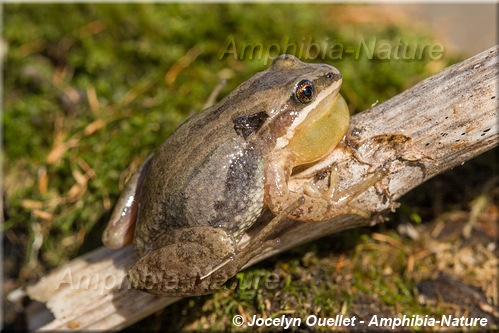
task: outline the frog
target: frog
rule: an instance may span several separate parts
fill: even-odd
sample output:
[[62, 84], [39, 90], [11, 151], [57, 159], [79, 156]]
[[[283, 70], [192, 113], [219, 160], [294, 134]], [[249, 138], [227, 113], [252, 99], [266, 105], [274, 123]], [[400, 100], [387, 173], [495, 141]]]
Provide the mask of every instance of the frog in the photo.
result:
[[[379, 174], [340, 193], [335, 189], [335, 173], [331, 171], [331, 183], [328, 189], [320, 191], [311, 184], [301, 191], [289, 190], [288, 183], [296, 167], [316, 163], [332, 152], [344, 137], [349, 127], [350, 109], [341, 95], [342, 75], [338, 69], [328, 64], [303, 62], [291, 54], [277, 56], [270, 66], [241, 84], [218, 103], [194, 115], [173, 132], [154, 154], [149, 156], [129, 181], [118, 202], [102, 238], [107, 247], [117, 249], [132, 243], [139, 257], [126, 274], [133, 288], [164, 296], [179, 297], [209, 294], [218, 289], [241, 269], [255, 256], [280, 242], [278, 237], [270, 237], [281, 221], [287, 218], [304, 222], [318, 222], [352, 211], [347, 202], [380, 179]], [[275, 216], [253, 235], [244, 245], [241, 240], [267, 209]]]

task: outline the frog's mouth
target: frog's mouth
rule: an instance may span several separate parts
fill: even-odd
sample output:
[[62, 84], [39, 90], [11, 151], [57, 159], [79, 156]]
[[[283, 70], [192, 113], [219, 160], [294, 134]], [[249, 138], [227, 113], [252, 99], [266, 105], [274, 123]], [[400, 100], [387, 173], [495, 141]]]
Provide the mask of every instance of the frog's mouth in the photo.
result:
[[293, 153], [296, 165], [306, 164], [314, 162], [320, 159], [332, 151], [337, 144], [341, 141], [347, 130], [349, 125], [349, 109], [343, 97], [338, 93], [332, 93], [320, 101], [317, 105], [295, 129], [292, 137], [287, 145], [287, 149]]

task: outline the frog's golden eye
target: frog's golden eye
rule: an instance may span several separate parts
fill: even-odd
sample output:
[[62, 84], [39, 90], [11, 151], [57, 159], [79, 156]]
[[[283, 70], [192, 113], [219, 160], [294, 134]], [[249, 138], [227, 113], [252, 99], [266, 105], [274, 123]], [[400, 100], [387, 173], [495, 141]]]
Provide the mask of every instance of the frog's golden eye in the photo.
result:
[[295, 95], [298, 101], [305, 104], [311, 102], [314, 96], [314, 91], [315, 93], [313, 81], [312, 82], [308, 80], [302, 80], [297, 84], [296, 89]]

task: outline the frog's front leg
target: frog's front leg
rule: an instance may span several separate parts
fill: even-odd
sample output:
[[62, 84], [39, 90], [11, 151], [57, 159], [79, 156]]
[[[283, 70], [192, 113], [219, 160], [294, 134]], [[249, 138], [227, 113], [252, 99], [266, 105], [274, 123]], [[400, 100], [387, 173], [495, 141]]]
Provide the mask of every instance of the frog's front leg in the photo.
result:
[[119, 249], [131, 243], [133, 239], [138, 210], [138, 201], [143, 183], [152, 157], [151, 154], [142, 164], [132, 176], [127, 183], [118, 200], [108, 223], [102, 237], [102, 241], [105, 246], [112, 249]]
[[301, 196], [305, 196], [305, 203], [287, 217], [297, 220], [307, 222], [322, 221], [339, 215], [351, 213], [359, 215], [363, 217], [369, 217], [369, 214], [357, 208], [351, 207], [347, 204], [387, 175], [387, 171], [384, 167], [380, 167], [366, 178], [358, 183], [344, 190], [338, 191], [337, 186], [337, 172], [335, 168], [332, 168], [330, 178], [330, 188], [324, 192], [317, 190], [313, 184], [306, 184], [303, 190], [303, 194], [292, 191], [288, 188], [288, 183], [292, 170], [292, 166], [276, 163], [274, 163], [272, 168], [267, 168], [266, 173], [265, 202], [273, 213], [279, 212], [296, 200]]

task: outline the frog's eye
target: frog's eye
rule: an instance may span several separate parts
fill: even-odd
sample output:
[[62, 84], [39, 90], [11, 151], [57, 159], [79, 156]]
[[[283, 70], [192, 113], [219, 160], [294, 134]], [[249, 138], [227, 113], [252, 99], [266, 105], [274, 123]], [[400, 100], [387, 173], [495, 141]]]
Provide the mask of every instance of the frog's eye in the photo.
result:
[[315, 93], [313, 81], [312, 82], [308, 80], [302, 80], [297, 84], [296, 88], [295, 95], [299, 102], [306, 104], [307, 103], [311, 102], [314, 96], [314, 91]]

